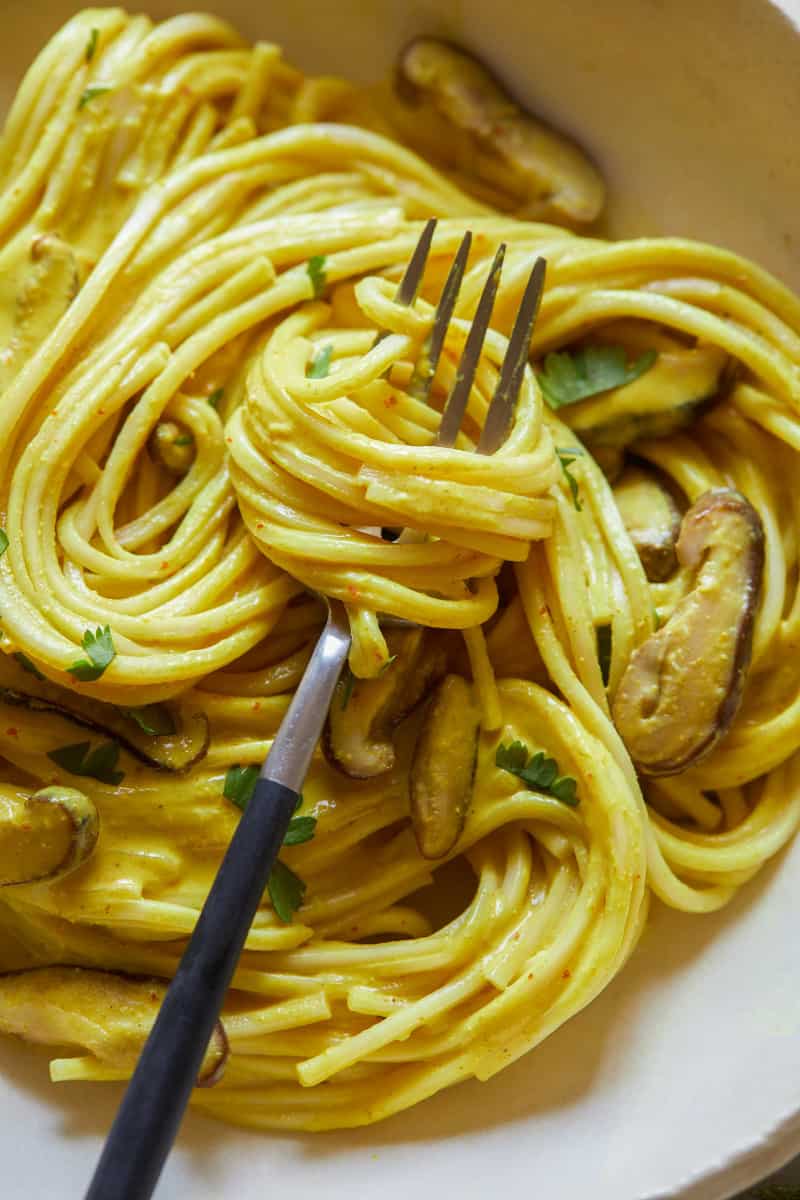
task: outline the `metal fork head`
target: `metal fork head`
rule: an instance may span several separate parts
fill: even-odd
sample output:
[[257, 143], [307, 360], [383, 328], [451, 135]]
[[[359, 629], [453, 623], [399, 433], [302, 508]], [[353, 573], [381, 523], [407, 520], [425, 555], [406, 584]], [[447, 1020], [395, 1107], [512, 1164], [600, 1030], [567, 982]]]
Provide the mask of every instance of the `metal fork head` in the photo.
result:
[[[531, 271], [511, 334], [498, 381], [476, 450], [480, 453], [493, 454], [506, 440], [521, 390], [532, 334], [540, 306], [546, 271], [546, 261], [539, 256]], [[444, 407], [435, 443], [440, 446], [454, 446], [463, 421], [486, 334], [490, 324], [507, 245], [501, 243], [486, 280], [456, 372], [456, 377]], [[432, 326], [414, 369], [408, 391], [415, 399], [427, 400], [439, 361], [466, 267], [472, 240], [471, 232], [467, 230], [455, 256], [437, 306]], [[426, 267], [436, 226], [434, 219], [427, 222], [398, 289], [396, 302], [408, 305], [414, 302]]]

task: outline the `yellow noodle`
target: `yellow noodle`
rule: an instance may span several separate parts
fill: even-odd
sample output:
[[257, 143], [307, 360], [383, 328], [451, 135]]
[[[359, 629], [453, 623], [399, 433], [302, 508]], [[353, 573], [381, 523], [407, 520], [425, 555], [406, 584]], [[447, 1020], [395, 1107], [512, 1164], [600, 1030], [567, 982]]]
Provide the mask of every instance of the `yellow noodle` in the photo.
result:
[[[421, 857], [409, 818], [409, 769], [422, 712], [399, 728], [393, 769], [374, 780], [347, 780], [316, 753], [301, 809], [318, 820], [314, 840], [281, 852], [308, 887], [293, 921], [284, 924], [264, 896], [222, 1014], [231, 1052], [220, 1083], [193, 1096], [195, 1105], [224, 1120], [253, 1127], [319, 1130], [376, 1122], [465, 1078], [486, 1079], [532, 1048], [591, 1001], [623, 967], [645, 924], [650, 894], [689, 914], [718, 909], [790, 840], [800, 823], [800, 499], [794, 486], [800, 451], [800, 302], [768, 274], [730, 252], [676, 238], [611, 243], [511, 217], [515, 199], [475, 180], [448, 178], [392, 138], [404, 136], [370, 94], [334, 78], [304, 78], [270, 45], [247, 46], [223, 21], [190, 14], [158, 25], [115, 9], [79, 13], [45, 49], [20, 86], [0, 143], [0, 519], [9, 544], [0, 561], [0, 745], [3, 797], [18, 803], [42, 785], [80, 786], [99, 811], [100, 836], [92, 856], [70, 875], [0, 889], [0, 1027], [54, 1045], [53, 1079], [127, 1079], [136, 1055], [119, 1049], [111, 1017], [65, 1043], [51, 1023], [81, 1016], [66, 976], [39, 974], [32, 1026], [6, 998], [19, 970], [54, 967], [167, 980], [173, 972], [240, 814], [223, 793], [228, 771], [263, 761], [320, 630], [323, 606], [307, 591], [341, 597], [351, 617], [353, 674], [376, 677], [391, 659], [379, 613], [462, 634], [445, 645], [450, 668], [472, 679], [482, 723], [472, 801], [458, 840], [442, 861]], [[613, 697], [632, 654], [684, 596], [687, 578], [649, 583], [604, 473], [575, 432], [545, 406], [534, 369], [527, 369], [509, 437], [495, 456], [474, 454], [524, 285], [538, 253], [549, 265], [532, 357], [625, 327], [638, 346], [715, 345], [739, 365], [727, 396], [683, 430], [636, 443], [636, 455], [661, 470], [689, 501], [729, 481], [750, 498], [764, 523], [767, 561], [744, 703], [729, 733], [708, 758], [673, 779], [641, 780], [611, 718]], [[78, 777], [49, 755], [99, 732], [20, 702], [20, 693], [49, 686], [30, 669], [70, 694], [126, 709], [167, 699], [184, 722], [205, 713], [211, 741], [188, 774], [164, 774], [122, 745], [118, 783]], [[501, 240], [509, 246], [495, 313], [456, 447], [433, 442], [486, 271]], [[449, 263], [468, 225], [474, 248], [427, 405], [408, 391]], [[517, 740], [552, 757], [578, 787], [574, 808], [496, 766], [497, 747]], [[401, 308], [394, 292], [427, 216], [440, 218], [419, 300]], [[86, 632], [108, 626], [116, 655], [96, 680], [74, 677]], [[175, 472], [157, 448], [167, 436], [185, 456]], [[611, 631], [607, 672], [598, 659], [598, 629]], [[384, 527], [411, 531], [395, 542], [380, 536]]]

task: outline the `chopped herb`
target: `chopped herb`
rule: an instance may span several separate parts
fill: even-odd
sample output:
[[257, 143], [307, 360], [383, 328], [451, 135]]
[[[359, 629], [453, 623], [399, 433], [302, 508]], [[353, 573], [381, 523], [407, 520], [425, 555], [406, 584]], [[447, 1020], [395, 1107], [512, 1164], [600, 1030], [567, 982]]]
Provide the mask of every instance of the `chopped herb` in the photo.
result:
[[86, 88], [81, 97], [78, 104], [78, 111], [82, 110], [95, 98], [111, 91], [112, 89], [110, 85], [95, 85]]
[[120, 710], [122, 714], [135, 722], [144, 733], [150, 736], [166, 736], [176, 733], [175, 725], [172, 715], [167, 708], [159, 704], [153, 704], [140, 707], [124, 708]]
[[346, 667], [342, 682], [343, 682], [341, 700], [340, 704], [343, 711], [347, 708], [352, 697], [356, 679], [349, 667]]
[[189, 446], [189, 445], [193, 444], [194, 439], [191, 434], [184, 434], [174, 439], [173, 445], [177, 447]]
[[663, 622], [658, 609], [653, 606], [653, 618], [655, 632], [659, 630]]
[[495, 759], [496, 766], [516, 776], [524, 782], [529, 789], [551, 795], [568, 806], [576, 806], [579, 801], [577, 795], [577, 784], [574, 778], [566, 776], [560, 776], [557, 761], [541, 751], [529, 758], [527, 746], [518, 740], [507, 746], [501, 744], [497, 749]]
[[578, 482], [572, 473], [570, 472], [569, 467], [583, 452], [578, 448], [571, 447], [567, 448], [556, 448], [556, 452], [558, 457], [565, 477], [569, 486], [573, 504], [577, 512], [581, 512], [583, 507], [579, 497], [579, 487]]
[[282, 922], [287, 924], [291, 923], [295, 912], [301, 907], [306, 890], [306, 884], [284, 863], [279, 859], [275, 863], [268, 881], [268, 890], [272, 904], [276, 914]]
[[208, 402], [216, 411], [225, 395], [225, 389], [221, 387], [215, 390], [208, 398]]
[[306, 269], [311, 282], [314, 298], [320, 298], [324, 293], [327, 285], [326, 268], [327, 257], [323, 255], [314, 255], [308, 261]]
[[95, 28], [92, 28], [86, 50], [86, 60], [89, 64], [93, 59], [95, 55], [99, 38], [99, 29]]
[[68, 673], [80, 681], [87, 682], [95, 681], [100, 678], [116, 656], [116, 652], [109, 626], [103, 628], [98, 627], [94, 634], [90, 629], [83, 634], [82, 645], [89, 659], [80, 659], [67, 668]]
[[612, 653], [612, 627], [609, 623], [596, 627], [596, 634], [597, 654], [604, 686], [608, 686], [610, 674]]
[[32, 660], [27, 655], [20, 651], [13, 653], [14, 658], [24, 670], [31, 674], [40, 680], [44, 680], [45, 677]]
[[398, 656], [396, 654], [390, 656], [383, 664], [380, 669], [377, 677], [379, 678], [384, 675], [396, 660]]
[[[273, 868], [268, 883], [268, 890], [275, 912], [283, 923], [291, 923], [294, 912], [301, 906], [307, 885], [278, 858]], [[260, 772], [258, 767], [252, 765], [245, 767], [234, 765], [226, 774], [223, 795], [244, 811], [252, 798]], [[312, 839], [316, 833], [317, 818], [312, 816], [292, 816], [283, 842], [285, 846], [300, 845]], [[295, 810], [302, 804], [302, 796], [299, 796]]]
[[543, 368], [538, 373], [538, 379], [543, 393], [550, 407], [557, 410], [613, 388], [625, 385], [637, 379], [653, 366], [657, 358], [657, 352], [651, 349], [629, 364], [625, 350], [622, 346], [589, 345], [570, 351], [549, 353], [545, 358]]
[[9, 540], [7, 534], [4, 529], [0, 528], [0, 558], [5, 553], [9, 545]]
[[87, 741], [62, 747], [48, 753], [48, 757], [65, 770], [74, 775], [91, 778], [112, 785], [118, 785], [124, 778], [124, 772], [116, 770], [121, 747], [115, 742], [104, 743], [90, 751], [90, 742]]
[[313, 839], [316, 830], [317, 818], [312, 816], [292, 817], [283, 845], [290, 846], [302, 844]]
[[308, 366], [306, 373], [308, 378], [318, 379], [328, 377], [333, 352], [333, 348], [332, 344], [326, 344], [315, 356]]
[[243, 811], [245, 810], [252, 797], [259, 775], [259, 768], [253, 765], [242, 767], [238, 764], [229, 768], [226, 774], [223, 795]]

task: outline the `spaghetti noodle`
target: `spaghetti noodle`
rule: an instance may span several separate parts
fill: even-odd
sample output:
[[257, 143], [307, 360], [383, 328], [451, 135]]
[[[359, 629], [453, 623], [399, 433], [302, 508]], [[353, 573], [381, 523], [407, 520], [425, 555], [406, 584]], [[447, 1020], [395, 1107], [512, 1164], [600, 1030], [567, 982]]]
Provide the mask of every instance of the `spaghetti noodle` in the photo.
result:
[[[800, 502], [792, 485], [799, 453], [800, 302], [770, 276], [733, 254], [675, 238], [612, 243], [494, 211], [485, 186], [447, 177], [379, 130], [373, 102], [349, 85], [302, 78], [271, 46], [246, 47], [224, 23], [191, 15], [157, 26], [111, 9], [78, 15], [42, 54], [19, 90], [0, 148], [0, 259], [3, 265], [0, 509], [8, 546], [0, 559], [0, 834], [13, 842], [19, 811], [45, 788], [78, 789], [99, 816], [99, 835], [79, 866], [0, 887], [0, 1028], [68, 1050], [51, 1063], [53, 1079], [126, 1079], [239, 816], [230, 788], [265, 757], [321, 625], [315, 590], [344, 598], [353, 621], [355, 694], [393, 669], [377, 612], [425, 625], [453, 672], [473, 678], [483, 720], [471, 804], [453, 850], [435, 863], [421, 857], [409, 820], [408, 782], [424, 706], [397, 725], [393, 766], [375, 779], [347, 779], [319, 753], [310, 770], [301, 816], [316, 818], [314, 839], [285, 849], [281, 860], [304, 879], [305, 899], [288, 921], [265, 896], [224, 1009], [225, 1070], [193, 1103], [224, 1120], [260, 1127], [327, 1129], [377, 1121], [469, 1076], [488, 1079], [588, 1004], [625, 964], [646, 921], [649, 894], [686, 913], [718, 909], [790, 839], [800, 822], [800, 723], [794, 650], [800, 638]], [[763, 527], [764, 569], [741, 710], [715, 749], [679, 774], [654, 779], [638, 771], [612, 718], [622, 679], [658, 629], [683, 621], [694, 578], [686, 566], [649, 580], [615, 495], [612, 466], [633, 443], [637, 462], [686, 507], [723, 486], [745, 495]], [[495, 457], [472, 455], [533, 256], [547, 257], [547, 285], [513, 430]], [[501, 240], [509, 246], [492, 328], [456, 448], [431, 445], [480, 286]], [[546, 404], [548, 355], [604, 346], [659, 359], [641, 378], [555, 412]], [[468, 223], [474, 247], [428, 407], [407, 390], [448, 265]], [[440, 219], [419, 301], [405, 310], [391, 297], [427, 216]], [[635, 441], [596, 435], [637, 396]], [[683, 388], [676, 427], [663, 429], [663, 396]], [[713, 406], [684, 391], [700, 375], [714, 377]], [[395, 543], [379, 535], [382, 527], [411, 527], [417, 537]], [[346, 123], [327, 123], [333, 101], [347, 102]], [[189, 729], [211, 730], [175, 757]]]

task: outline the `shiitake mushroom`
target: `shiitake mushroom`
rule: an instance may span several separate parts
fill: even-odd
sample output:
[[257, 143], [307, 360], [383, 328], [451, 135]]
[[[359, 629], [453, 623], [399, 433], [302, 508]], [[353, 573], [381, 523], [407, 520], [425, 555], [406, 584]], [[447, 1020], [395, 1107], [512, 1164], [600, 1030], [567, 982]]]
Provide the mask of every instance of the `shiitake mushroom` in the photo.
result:
[[709, 754], [730, 727], [740, 705], [751, 656], [755, 615], [761, 592], [764, 557], [764, 533], [759, 515], [744, 496], [730, 487], [707, 491], [685, 513], [676, 549], [679, 564], [694, 574], [694, 585], [662, 627], [643, 642], [632, 655], [619, 684], [612, 708], [614, 722], [640, 772], [649, 775], [671, 775], [680, 773]]
[[599, 216], [605, 202], [605, 186], [601, 175], [574, 141], [552, 129], [515, 103], [487, 67], [461, 48], [436, 38], [418, 38], [405, 47], [397, 63], [395, 85], [398, 97], [415, 113], [417, 129], [442, 121], [449, 136], [439, 139], [450, 164], [517, 198], [516, 216], [527, 218], [564, 220], [573, 223], [591, 222]]
[[39, 882], [55, 882], [85, 862], [93, 852], [97, 841], [99, 824], [97, 810], [91, 799], [77, 789], [52, 785], [26, 796], [5, 787], [0, 792], [0, 887]]
[[650, 582], [662, 582], [674, 574], [678, 564], [676, 548], [681, 526], [681, 512], [672, 493], [655, 471], [635, 465], [627, 466], [613, 486], [614, 498], [622, 519]]
[[439, 683], [430, 699], [415, 747], [409, 778], [412, 824], [420, 853], [427, 859], [442, 859], [451, 851], [463, 831], [471, 795], [478, 751], [479, 718], [469, 683], [461, 676], [449, 674]]

